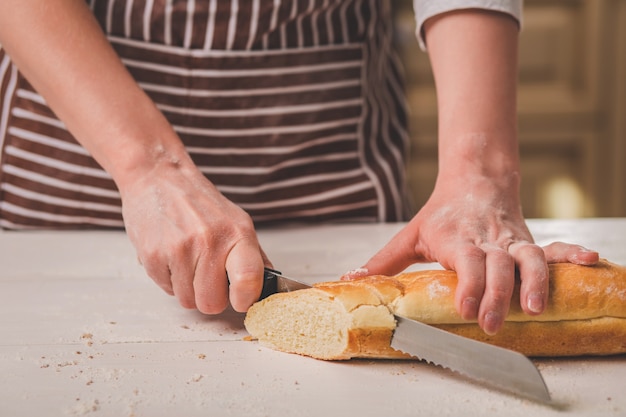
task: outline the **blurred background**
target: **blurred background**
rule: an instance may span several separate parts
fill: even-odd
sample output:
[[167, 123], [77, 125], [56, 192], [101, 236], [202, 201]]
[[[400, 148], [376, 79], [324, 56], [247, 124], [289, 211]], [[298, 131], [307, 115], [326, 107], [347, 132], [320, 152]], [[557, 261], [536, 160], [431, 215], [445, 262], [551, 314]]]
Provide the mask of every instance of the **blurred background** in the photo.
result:
[[[519, 135], [522, 166], [522, 197], [525, 217], [530, 218], [626, 217], [626, 78], [626, 0], [525, 0], [523, 26], [520, 41], [519, 97]], [[397, 47], [404, 62], [407, 92], [411, 115], [410, 127], [412, 140], [409, 170], [410, 185], [417, 207], [423, 204], [431, 193], [437, 173], [437, 145], [436, 96], [428, 56], [417, 46], [412, 0], [392, 0], [396, 17]]]

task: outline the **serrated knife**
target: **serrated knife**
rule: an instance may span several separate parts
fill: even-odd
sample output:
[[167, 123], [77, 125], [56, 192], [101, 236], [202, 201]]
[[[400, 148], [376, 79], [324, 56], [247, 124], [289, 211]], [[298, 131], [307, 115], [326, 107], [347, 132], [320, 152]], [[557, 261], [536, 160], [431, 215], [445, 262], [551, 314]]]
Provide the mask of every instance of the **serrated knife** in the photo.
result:
[[[451, 370], [479, 382], [484, 385], [533, 400], [547, 403], [551, 401], [549, 392], [541, 374], [532, 361], [520, 353], [457, 335], [411, 319], [395, 315], [396, 325], [391, 342], [392, 348], [406, 353], [419, 359]], [[276, 292], [288, 292], [311, 287], [310, 285], [284, 276], [278, 271], [266, 267], [265, 272], [262, 299]]]

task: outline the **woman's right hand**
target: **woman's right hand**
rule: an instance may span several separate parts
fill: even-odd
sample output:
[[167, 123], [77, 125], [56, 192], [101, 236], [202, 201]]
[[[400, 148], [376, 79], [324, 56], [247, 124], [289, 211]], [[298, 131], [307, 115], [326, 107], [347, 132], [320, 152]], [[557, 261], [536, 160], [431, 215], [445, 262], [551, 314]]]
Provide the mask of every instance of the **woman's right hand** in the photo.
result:
[[234, 309], [244, 312], [261, 294], [264, 260], [251, 220], [245, 212], [226, 199], [196, 168], [172, 127], [150, 99], [139, 87], [112, 48], [84, 0], [2, 0], [0, 4], [0, 42], [20, 69], [74, 136], [114, 179], [122, 195], [123, 211], [127, 231], [148, 274], [165, 290], [176, 295], [183, 306], [197, 309], [206, 313], [218, 313], [226, 308], [229, 298]]
[[259, 298], [262, 286], [263, 268], [266, 260], [258, 242], [252, 221], [246, 212], [227, 199], [192, 164], [169, 163], [154, 168], [153, 172], [122, 188], [123, 214], [128, 235], [136, 248], [139, 260], [150, 277], [166, 292], [176, 296], [183, 307], [196, 308], [205, 314], [221, 313], [228, 305], [229, 300], [235, 311], [245, 312]]

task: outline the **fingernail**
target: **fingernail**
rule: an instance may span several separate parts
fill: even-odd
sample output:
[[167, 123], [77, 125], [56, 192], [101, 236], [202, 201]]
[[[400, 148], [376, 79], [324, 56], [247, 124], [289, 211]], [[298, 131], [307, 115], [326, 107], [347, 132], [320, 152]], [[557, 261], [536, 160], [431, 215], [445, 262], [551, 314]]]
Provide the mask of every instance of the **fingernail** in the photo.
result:
[[543, 311], [544, 307], [544, 298], [542, 294], [540, 293], [532, 293], [528, 298], [528, 309], [533, 312], [536, 313], [540, 313]]
[[367, 268], [358, 268], [351, 270], [342, 275], [340, 279], [343, 280], [352, 280], [361, 277], [369, 275], [369, 272]]
[[484, 326], [483, 330], [489, 335], [495, 335], [501, 326], [501, 318], [500, 314], [495, 311], [489, 311], [485, 316], [484, 322]]
[[478, 302], [476, 298], [472, 297], [468, 297], [463, 300], [461, 308], [461, 315], [463, 319], [468, 320], [475, 319], [477, 315], [478, 309]]

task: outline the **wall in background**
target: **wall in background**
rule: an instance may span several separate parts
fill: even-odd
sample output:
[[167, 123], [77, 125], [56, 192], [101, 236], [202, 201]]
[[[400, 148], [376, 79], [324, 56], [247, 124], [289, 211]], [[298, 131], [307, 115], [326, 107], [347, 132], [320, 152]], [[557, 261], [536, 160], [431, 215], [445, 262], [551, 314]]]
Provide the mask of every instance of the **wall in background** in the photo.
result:
[[[626, 59], [626, 0], [525, 0], [524, 25], [520, 39], [519, 106], [519, 134], [522, 165], [522, 197], [525, 215], [529, 217], [587, 217], [626, 216]], [[409, 105], [412, 111], [411, 123], [412, 149], [410, 157], [409, 174], [413, 196], [418, 207], [426, 201], [433, 187], [437, 171], [437, 129], [436, 94], [427, 55], [419, 50], [414, 33], [415, 26], [411, 0], [393, 0], [396, 14], [397, 46], [405, 66]]]

